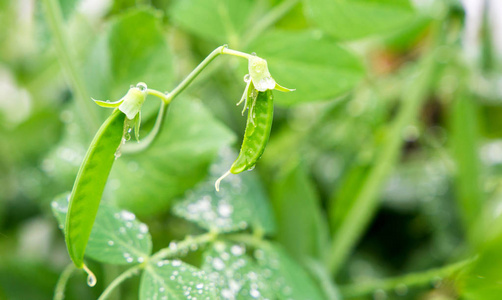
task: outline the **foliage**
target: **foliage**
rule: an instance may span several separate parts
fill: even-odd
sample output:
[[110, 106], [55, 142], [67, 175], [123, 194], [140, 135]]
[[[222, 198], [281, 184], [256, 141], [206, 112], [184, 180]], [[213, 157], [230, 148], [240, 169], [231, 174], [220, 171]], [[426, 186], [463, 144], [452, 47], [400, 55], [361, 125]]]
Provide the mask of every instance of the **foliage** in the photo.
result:
[[[501, 141], [500, 110], [500, 31], [489, 10], [498, 8], [494, 1], [474, 1], [481, 12], [476, 20], [467, 1], [351, 0], [207, 0], [102, 1], [89, 7], [90, 1], [0, 1], [0, 179], [0, 299], [331, 299], [500, 299], [502, 236], [500, 210]], [[234, 104], [243, 101], [248, 118]], [[107, 130], [110, 120], [116, 120], [113, 132]], [[139, 143], [129, 137], [139, 132]], [[127, 102], [138, 91], [136, 102]]]

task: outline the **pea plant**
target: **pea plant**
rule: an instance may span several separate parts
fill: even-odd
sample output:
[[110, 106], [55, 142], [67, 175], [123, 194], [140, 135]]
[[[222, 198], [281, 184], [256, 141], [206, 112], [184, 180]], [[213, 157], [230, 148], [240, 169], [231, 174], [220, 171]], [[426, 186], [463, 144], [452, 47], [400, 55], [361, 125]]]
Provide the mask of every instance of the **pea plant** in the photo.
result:
[[497, 1], [444, 0], [432, 1], [390, 0], [63, 0], [20, 1], [0, 1], [0, 175], [0, 299], [53, 299], [148, 300], [152, 299], [405, 300], [500, 300], [502, 259], [501, 183], [502, 167], [500, 81], [502, 66]]
[[[130, 88], [124, 97], [115, 102], [94, 100], [101, 107], [116, 108], [99, 129], [87, 151], [66, 204], [61, 200], [52, 203], [56, 215], [61, 214], [61, 226], [64, 231], [68, 252], [75, 266], [84, 269], [88, 274], [88, 284], [93, 287], [96, 283], [96, 278], [92, 271], [84, 264], [84, 257], [92, 231], [105, 185], [114, 161], [121, 156], [122, 148], [131, 137], [130, 133], [134, 130], [134, 134], [138, 142], [141, 122], [141, 108], [148, 94], [158, 97], [162, 102], [158, 117], [158, 125], [162, 126], [166, 106], [217, 56], [223, 54], [239, 56], [249, 60], [249, 73], [245, 77], [246, 87], [238, 105], [244, 102], [243, 114], [248, 109], [248, 118], [245, 135], [239, 155], [228, 171], [216, 180], [215, 189], [219, 193], [220, 182], [231, 173], [236, 174], [253, 168], [263, 153], [271, 130], [273, 114], [273, 95], [271, 90], [275, 89], [285, 92], [293, 91], [276, 83], [269, 72], [266, 60], [253, 54], [247, 54], [222, 46], [215, 49], [194, 71], [171, 92], [165, 93], [150, 89], [142, 82]], [[88, 246], [101, 252], [104, 247], [118, 247], [119, 245], [138, 244], [138, 249], [125, 248], [113, 250], [114, 254], [104, 260], [119, 258], [119, 262], [131, 263], [136, 262], [141, 264], [126, 271], [120, 278], [144, 268], [149, 275], [143, 275], [140, 291], [140, 297], [145, 299], [174, 296], [199, 297], [209, 299], [216, 298], [216, 285], [198, 270], [193, 267], [183, 264], [179, 260], [171, 261], [163, 259], [177, 255], [168, 248], [150, 257], [151, 243], [142, 245], [133, 239], [144, 239], [148, 232], [145, 224], [128, 222], [136, 219], [133, 213], [127, 211], [117, 212], [111, 208], [111, 212], [118, 220], [120, 234], [133, 237], [132, 241], [127, 239], [121, 241], [111, 236], [106, 242], [101, 238], [93, 238], [95, 245]], [[255, 298], [261, 296], [263, 292], [256, 283], [244, 288], [248, 283], [247, 274], [243, 274], [242, 282], [238, 283], [239, 287], [224, 291], [225, 297], [233, 297], [241, 290]], [[211, 227], [209, 236], [202, 243], [214, 242], [218, 236], [218, 230]], [[231, 247], [233, 254], [243, 255], [245, 247], [236, 244]], [[150, 138], [142, 143], [152, 143], [159, 132], [153, 128]], [[136, 153], [148, 148], [148, 144], [132, 150]], [[169, 280], [163, 279], [166, 273], [178, 274], [179, 270], [182, 274], [170, 276]], [[101, 298], [106, 299], [107, 295], [114, 285], [103, 293]], [[218, 214], [228, 215], [224, 207]], [[117, 228], [105, 228], [103, 234], [108, 230], [116, 231]], [[219, 253], [224, 254], [225, 249], [220, 247]], [[232, 205], [228, 204], [227, 210], [233, 210]], [[143, 253], [135, 257], [132, 252]], [[164, 266], [168, 268], [157, 269]]]

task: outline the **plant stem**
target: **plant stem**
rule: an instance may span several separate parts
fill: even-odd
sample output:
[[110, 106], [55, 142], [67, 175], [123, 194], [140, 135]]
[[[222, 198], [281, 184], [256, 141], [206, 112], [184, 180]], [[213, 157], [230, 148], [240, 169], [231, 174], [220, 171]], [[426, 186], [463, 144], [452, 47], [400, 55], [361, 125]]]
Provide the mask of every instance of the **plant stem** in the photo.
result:
[[423, 272], [413, 273], [402, 276], [389, 278], [381, 280], [376, 280], [368, 282], [355, 283], [350, 285], [340, 287], [340, 291], [345, 298], [359, 297], [373, 293], [376, 290], [390, 291], [391, 290], [397, 290], [401, 287], [406, 288], [431, 284], [434, 280], [448, 277], [461, 270], [476, 260], [472, 258], [442, 267], [429, 270]]
[[114, 279], [103, 292], [98, 299], [98, 300], [102, 300], [106, 299], [110, 295], [112, 291], [124, 281], [138, 274], [141, 269], [144, 268], [144, 264], [140, 264], [130, 268]]
[[218, 56], [222, 53], [223, 49], [227, 46], [220, 46], [211, 52], [193, 71], [177, 86], [173, 90], [173, 91], [168, 94], [167, 97], [170, 101], [180, 94], [184, 90], [188, 87], [193, 80], [201, 73], [204, 68]]
[[75, 64], [76, 60], [66, 34], [64, 31], [64, 23], [61, 9], [57, 0], [42, 0], [43, 4], [45, 8], [47, 20], [52, 31], [54, 40], [54, 44], [62, 67], [69, 78], [72, 89], [75, 95], [76, 103], [79, 115], [87, 126], [88, 130], [85, 132], [95, 132], [98, 128], [99, 120], [95, 110], [91, 106], [93, 105], [92, 101], [88, 101], [90, 98], [85, 87], [84, 82], [79, 73]]
[[[427, 54], [419, 64], [419, 74], [410, 82], [410, 86], [404, 92], [400, 110], [386, 136], [385, 142], [377, 155], [375, 166], [371, 169], [369, 174], [344, 219], [337, 231], [334, 232], [330, 251], [328, 252], [327, 263], [328, 267], [332, 274], [336, 274], [353, 248], [371, 219], [378, 206], [378, 197], [382, 188], [386, 181], [399, 157], [401, 148], [404, 142], [402, 135], [405, 128], [414, 122], [420, 110], [420, 106], [426, 97], [435, 68], [435, 48], [433, 48], [432, 54]], [[432, 36], [436, 39], [437, 28]], [[435, 39], [433, 43], [438, 43]]]
[[299, 0], [287, 0], [282, 2], [269, 11], [264, 17], [259, 20], [249, 33], [245, 36], [243, 45], [245, 46], [249, 45], [253, 41], [269, 27], [274, 24], [285, 15], [296, 5], [301, 1]]
[[239, 233], [241, 234], [238, 233], [234, 234], [229, 234], [224, 236], [224, 238], [235, 242], [241, 243], [257, 248], [264, 248], [269, 247], [269, 243], [265, 240], [256, 235], [245, 234]]
[[73, 263], [69, 263], [65, 268], [61, 274], [56, 285], [54, 296], [53, 300], [63, 300], [65, 295], [65, 291], [67, 283], [72, 274], [76, 269]]
[[183, 252], [192, 250], [195, 245], [197, 248], [210, 242], [215, 240], [218, 235], [216, 232], [209, 232], [204, 234], [196, 236], [197, 237], [188, 236], [183, 240], [177, 243], [175, 247], [171, 246], [160, 250], [155, 254], [148, 259], [148, 261], [130, 268], [114, 279], [107, 288], [106, 288], [98, 299], [99, 300], [105, 300], [111, 294], [113, 290], [123, 282], [128, 279], [138, 274], [140, 270], [141, 270], [147, 267], [149, 263], [155, 263], [163, 259], [168, 257], [172, 257], [176, 255], [181, 255]]
[[166, 104], [170, 104], [170, 100], [167, 96], [166, 94], [156, 90], [151, 89], [147, 89], [147, 94], [150, 95], [155, 96], [159, 98]]
[[214, 232], [209, 232], [195, 237], [189, 236], [183, 240], [174, 244], [176, 246], [171, 246], [164, 248], [160, 250], [150, 258], [150, 261], [154, 263], [159, 261], [165, 258], [172, 257], [183, 252], [188, 251], [193, 247], [198, 248], [217, 239], [218, 234]]
[[241, 57], [247, 59], [251, 58], [253, 56], [250, 54], [248, 54], [240, 51], [234, 50], [228, 48], [224, 48], [222, 51], [222, 54], [232, 55], [234, 56]]
[[207, 67], [209, 63], [211, 63], [218, 55], [225, 54], [235, 56], [248, 59], [253, 55], [242, 52], [230, 49], [225, 45], [220, 46], [211, 52], [191, 73], [177, 86], [166, 96], [166, 101], [170, 101], [169, 102], [177, 96], [190, 85], [193, 80], [201, 73], [203, 69]]

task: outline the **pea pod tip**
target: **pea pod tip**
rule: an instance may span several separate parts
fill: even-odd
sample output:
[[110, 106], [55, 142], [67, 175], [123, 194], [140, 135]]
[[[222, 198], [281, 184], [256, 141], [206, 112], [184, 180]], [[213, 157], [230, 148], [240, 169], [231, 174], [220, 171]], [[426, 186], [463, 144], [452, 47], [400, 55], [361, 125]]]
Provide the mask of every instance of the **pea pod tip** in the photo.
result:
[[231, 173], [230, 170], [229, 170], [220, 177], [215, 181], [215, 188], [218, 193], [219, 191], [219, 189], [221, 181]]

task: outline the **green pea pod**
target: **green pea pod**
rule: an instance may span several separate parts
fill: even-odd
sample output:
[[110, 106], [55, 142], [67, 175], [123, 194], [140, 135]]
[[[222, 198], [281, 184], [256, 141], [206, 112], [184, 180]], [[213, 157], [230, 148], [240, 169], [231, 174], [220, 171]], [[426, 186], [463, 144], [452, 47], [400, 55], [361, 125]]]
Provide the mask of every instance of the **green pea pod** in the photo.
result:
[[219, 184], [223, 178], [227, 176], [231, 173], [236, 174], [252, 169], [263, 153], [269, 138], [273, 119], [273, 97], [272, 90], [268, 90], [261, 92], [250, 89], [249, 95], [256, 91], [258, 94], [252, 104], [250, 103], [245, 133], [239, 155], [232, 165], [229, 171], [227, 172], [216, 181], [215, 186], [216, 190], [219, 191]]
[[85, 251], [92, 228], [95, 220], [99, 205], [105, 185], [115, 158], [115, 153], [121, 142], [125, 115], [120, 110], [116, 109], [108, 118], [99, 129], [94, 138], [79, 169], [70, 197], [65, 226], [65, 236], [67, 248], [70, 256], [76, 267], [80, 268], [85, 267], [83, 261]]

